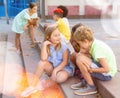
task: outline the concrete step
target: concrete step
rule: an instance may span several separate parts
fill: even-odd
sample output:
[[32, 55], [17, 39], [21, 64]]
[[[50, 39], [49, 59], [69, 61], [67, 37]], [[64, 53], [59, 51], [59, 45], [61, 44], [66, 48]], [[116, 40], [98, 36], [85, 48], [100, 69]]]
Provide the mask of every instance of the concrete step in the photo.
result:
[[98, 88], [99, 93], [100, 93], [103, 98], [120, 98], [120, 91], [119, 93], [120, 87], [120, 72], [116, 72], [118, 73], [114, 76], [116, 77], [113, 77], [113, 79], [109, 81], [101, 81], [96, 79], [95, 82], [96, 80], [96, 84]]
[[32, 72], [32, 74], [35, 70], [40, 59], [40, 54], [36, 47], [36, 46], [31, 45], [32, 42], [28, 32], [26, 32], [21, 35], [21, 39], [20, 42], [21, 42], [22, 56], [25, 69], [27, 72]]

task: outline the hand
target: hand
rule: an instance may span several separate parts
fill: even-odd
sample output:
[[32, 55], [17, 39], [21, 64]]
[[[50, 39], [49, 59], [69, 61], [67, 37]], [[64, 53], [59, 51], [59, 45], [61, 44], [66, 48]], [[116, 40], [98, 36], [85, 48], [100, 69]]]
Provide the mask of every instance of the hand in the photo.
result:
[[46, 41], [42, 44], [46, 46], [48, 45], [50, 45], [53, 44], [49, 41]]
[[87, 70], [90, 70], [90, 66], [88, 64], [84, 63], [85, 67], [86, 65]]
[[58, 71], [60, 71], [56, 68], [55, 68], [52, 73], [52, 76], [51, 77], [53, 81], [56, 81]]

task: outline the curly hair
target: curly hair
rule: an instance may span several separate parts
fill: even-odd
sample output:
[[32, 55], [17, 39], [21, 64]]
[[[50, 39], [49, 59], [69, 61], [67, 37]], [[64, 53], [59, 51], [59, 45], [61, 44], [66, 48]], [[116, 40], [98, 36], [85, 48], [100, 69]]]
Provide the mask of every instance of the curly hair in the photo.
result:
[[94, 39], [93, 31], [88, 27], [84, 26], [82, 27], [78, 27], [74, 34], [74, 36], [77, 42], [78, 41], [84, 41], [86, 39], [89, 41], [93, 41]]

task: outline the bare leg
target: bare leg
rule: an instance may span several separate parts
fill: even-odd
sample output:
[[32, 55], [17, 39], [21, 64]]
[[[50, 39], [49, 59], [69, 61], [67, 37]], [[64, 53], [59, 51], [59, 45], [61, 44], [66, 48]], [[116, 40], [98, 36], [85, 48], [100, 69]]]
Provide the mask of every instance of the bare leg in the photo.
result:
[[34, 43], [34, 29], [33, 25], [30, 25], [29, 27], [30, 31], [30, 35], [32, 40], [33, 45]]
[[[41, 61], [38, 63], [38, 67], [36, 69], [35, 74], [38, 78], [42, 78], [41, 77], [44, 71], [49, 75], [51, 75], [51, 74], [53, 70], [52, 64], [46, 61]], [[36, 85], [36, 80], [33, 80], [31, 85], [34, 86]]]
[[18, 51], [19, 49], [20, 51], [20, 34], [16, 33], [15, 40], [15, 45]]
[[68, 72], [67, 72], [64, 70], [60, 71], [59, 71], [56, 76], [56, 81], [57, 83], [61, 83], [65, 82], [68, 78], [69, 76]]
[[77, 56], [76, 62], [78, 67], [79, 67], [82, 74], [84, 78], [87, 82], [89, 85], [94, 85], [94, 83], [90, 74], [87, 69], [87, 68], [84, 64], [92, 65], [90, 64], [92, 63], [91, 59], [86, 56], [82, 54], [83, 55], [79, 54], [81, 55]]

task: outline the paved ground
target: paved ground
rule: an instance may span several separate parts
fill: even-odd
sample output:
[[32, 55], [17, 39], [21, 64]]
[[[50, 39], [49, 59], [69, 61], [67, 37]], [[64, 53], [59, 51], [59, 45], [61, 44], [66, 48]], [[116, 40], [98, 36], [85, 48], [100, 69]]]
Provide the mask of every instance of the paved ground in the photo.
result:
[[[116, 32], [119, 33], [118, 27], [117, 26], [117, 30], [114, 24], [113, 26], [111, 19], [109, 20], [110, 19], [105, 19], [101, 21], [100, 19], [70, 19], [72, 20], [68, 20], [70, 21], [70, 24], [71, 28], [74, 24], [78, 23], [82, 23], [86, 25], [87, 25], [93, 29], [94, 33], [96, 38], [103, 40], [105, 42], [110, 45], [110, 46], [113, 50], [115, 54], [117, 61], [118, 67], [118, 71], [120, 71], [120, 58], [119, 60], [120, 56], [120, 38], [118, 36], [116, 37], [112, 37], [107, 33], [109, 32], [110, 34], [116, 34]], [[3, 20], [0, 20], [0, 68], [5, 62], [8, 63], [13, 63], [18, 62], [18, 64], [22, 65], [22, 61], [20, 56], [15, 53], [15, 51], [11, 51], [14, 47], [14, 37], [13, 37], [8, 41], [10, 42], [6, 42], [7, 36], [8, 33], [12, 35], [14, 35], [11, 30], [11, 25], [13, 20], [10, 20], [10, 25], [6, 24], [6, 20], [5, 19], [1, 19]], [[54, 21], [50, 20], [47, 20], [47, 23], [51, 23]], [[2, 96], [2, 98], [6, 98], [8, 97]], [[14, 55], [15, 57], [12, 56]], [[13, 58], [15, 59], [10, 59]], [[113, 35], [115, 36], [117, 35], [115, 35]]]

